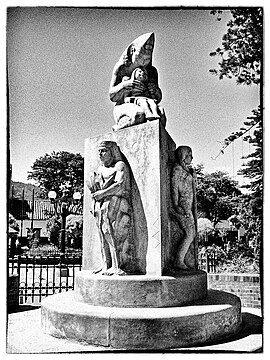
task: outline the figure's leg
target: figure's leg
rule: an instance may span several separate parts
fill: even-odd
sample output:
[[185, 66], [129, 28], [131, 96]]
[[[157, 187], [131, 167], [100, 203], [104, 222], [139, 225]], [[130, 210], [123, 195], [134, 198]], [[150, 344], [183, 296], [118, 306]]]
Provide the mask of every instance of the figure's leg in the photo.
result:
[[[117, 258], [116, 245], [111, 226], [110, 222], [112, 221], [110, 211], [111, 210], [107, 209], [106, 216], [106, 218], [102, 225], [101, 230], [103, 234], [104, 238], [104, 240], [109, 250], [111, 262], [111, 266], [110, 267], [106, 267], [102, 273], [102, 274], [107, 275], [111, 275], [115, 273], [119, 268], [119, 263]], [[111, 202], [113, 201], [112, 199]]]
[[123, 275], [126, 273], [121, 269], [122, 261], [122, 250], [124, 242], [126, 239], [129, 231], [130, 225], [130, 215], [123, 211], [129, 211], [129, 204], [126, 199], [121, 198], [117, 197], [112, 197], [111, 201], [109, 206], [107, 215], [109, 220], [107, 225], [105, 234], [107, 243], [108, 243], [112, 260], [111, 268], [104, 272], [104, 274], [110, 275], [114, 274]]
[[151, 120], [160, 119], [160, 116], [158, 112], [158, 106], [155, 100], [153, 99], [148, 99], [150, 100], [146, 100], [148, 106], [149, 106], [151, 114], [150, 119]]
[[111, 267], [102, 272], [102, 274], [107, 275], [124, 275], [125, 273], [124, 271], [120, 269], [119, 256], [118, 252], [115, 245], [115, 242], [112, 236], [107, 233], [106, 239], [109, 245], [110, 253], [112, 262], [111, 263]]
[[138, 124], [145, 122], [145, 115], [138, 105], [131, 103], [123, 103], [125, 104], [115, 106], [114, 111], [114, 118], [116, 123], [113, 127], [113, 130], [117, 130], [121, 129]]
[[101, 266], [93, 271], [93, 273], [98, 274], [96, 273], [101, 273], [107, 270], [110, 266], [110, 256], [108, 246], [105, 240], [105, 236], [102, 230], [102, 225], [99, 221], [98, 226], [98, 231], [100, 240], [101, 250]]
[[167, 120], [166, 117], [164, 108], [162, 106], [158, 105], [158, 110], [160, 114], [160, 121], [164, 127], [165, 128]]
[[177, 251], [177, 255], [174, 264], [175, 267], [181, 269], [188, 269], [188, 267], [185, 263], [185, 257], [188, 251], [190, 246], [194, 240], [195, 238], [195, 234], [196, 234], [194, 221], [193, 217], [186, 220], [182, 220], [181, 223], [181, 227], [185, 234], [183, 239], [180, 244]]
[[[124, 244], [126, 240], [129, 241], [130, 225], [131, 220], [130, 218], [130, 214], [119, 211], [114, 225], [114, 231], [115, 237], [117, 240], [117, 246], [116, 250], [119, 268], [123, 269], [124, 265], [123, 258], [124, 258], [123, 254], [123, 250]], [[122, 198], [121, 204], [121, 208], [125, 207], [126, 204], [127, 206], [126, 211], [128, 211], [128, 207], [129, 205], [124, 198], [123, 200]]]

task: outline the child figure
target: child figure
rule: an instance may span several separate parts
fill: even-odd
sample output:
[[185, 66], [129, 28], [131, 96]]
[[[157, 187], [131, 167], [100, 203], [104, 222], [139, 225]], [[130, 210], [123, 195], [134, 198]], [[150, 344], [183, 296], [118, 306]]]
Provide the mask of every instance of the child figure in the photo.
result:
[[[141, 107], [145, 115], [145, 119], [148, 120], [160, 119], [159, 110], [157, 102], [151, 95], [148, 89], [148, 75], [146, 69], [141, 67], [137, 67], [132, 73], [131, 78], [133, 80], [137, 80], [141, 82], [143, 86], [143, 90], [133, 89], [127, 93], [124, 99], [125, 103], [133, 103]], [[123, 81], [131, 80], [128, 76], [124, 76], [122, 80]]]

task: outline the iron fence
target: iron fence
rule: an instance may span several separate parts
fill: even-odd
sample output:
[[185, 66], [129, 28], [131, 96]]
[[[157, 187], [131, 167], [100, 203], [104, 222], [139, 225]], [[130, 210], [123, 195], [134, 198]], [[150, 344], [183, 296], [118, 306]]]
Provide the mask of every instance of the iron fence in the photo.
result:
[[75, 283], [75, 276], [77, 272], [81, 270], [82, 264], [82, 257], [79, 255], [67, 255], [61, 256], [57, 255], [53, 256], [29, 256], [15, 256], [9, 258], [9, 274], [18, 274], [19, 278], [19, 304], [34, 303], [39, 303], [45, 297], [59, 292], [73, 290]]
[[[68, 254], [61, 256], [58, 254], [45, 256], [39, 255], [34, 256], [22, 255], [9, 257], [9, 274], [18, 274], [19, 278], [19, 304], [40, 303], [42, 298], [64, 291], [74, 290], [76, 272], [81, 271], [82, 265], [82, 258], [81, 254], [72, 255]], [[204, 270], [209, 273], [216, 273], [217, 262], [215, 254], [199, 254], [199, 269]]]
[[215, 273], [217, 269], [217, 258], [215, 253], [208, 254], [206, 253], [204, 254], [200, 254], [198, 255], [198, 259], [199, 269], [202, 270], [206, 271], [208, 273]]

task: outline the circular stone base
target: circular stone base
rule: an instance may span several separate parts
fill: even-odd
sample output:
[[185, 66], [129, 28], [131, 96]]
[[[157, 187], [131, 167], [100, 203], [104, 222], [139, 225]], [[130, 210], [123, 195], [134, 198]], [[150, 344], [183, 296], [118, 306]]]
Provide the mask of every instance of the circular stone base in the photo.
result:
[[182, 271], [176, 272], [172, 275], [168, 276], [133, 275], [125, 276], [107, 276], [95, 274], [89, 271], [85, 270], [78, 273], [75, 279], [75, 300], [86, 303], [90, 305], [113, 307], [168, 307], [192, 304], [197, 300], [207, 297], [207, 274], [203, 271]]
[[71, 291], [50, 296], [43, 300], [41, 304], [42, 329], [46, 333], [54, 336], [86, 342], [90, 344], [106, 346], [118, 349], [160, 349], [196, 346], [230, 337], [241, 330], [241, 306], [240, 299], [234, 295], [220, 291], [209, 290], [207, 299], [197, 301], [193, 306], [160, 308], [127, 308], [94, 306], [73, 300], [75, 292]]

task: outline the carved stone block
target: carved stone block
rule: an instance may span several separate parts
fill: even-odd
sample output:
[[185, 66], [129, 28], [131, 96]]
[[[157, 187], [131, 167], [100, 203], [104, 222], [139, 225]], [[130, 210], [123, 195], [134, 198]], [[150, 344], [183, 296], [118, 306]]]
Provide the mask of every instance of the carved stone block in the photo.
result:
[[[85, 180], [89, 178], [99, 165], [97, 150], [98, 146], [101, 141], [109, 140], [117, 143], [123, 156], [130, 168], [131, 174], [132, 202], [132, 237], [124, 244], [123, 255], [126, 273], [161, 275], [170, 269], [176, 245], [173, 243], [180, 240], [172, 232], [175, 227], [169, 215], [169, 210], [171, 206], [170, 175], [174, 159], [175, 144], [158, 119], [136, 126], [109, 133], [93, 138], [86, 139], [85, 146]], [[85, 186], [84, 206], [83, 269], [92, 270], [100, 266], [100, 242], [95, 220], [90, 211], [90, 193]]]

